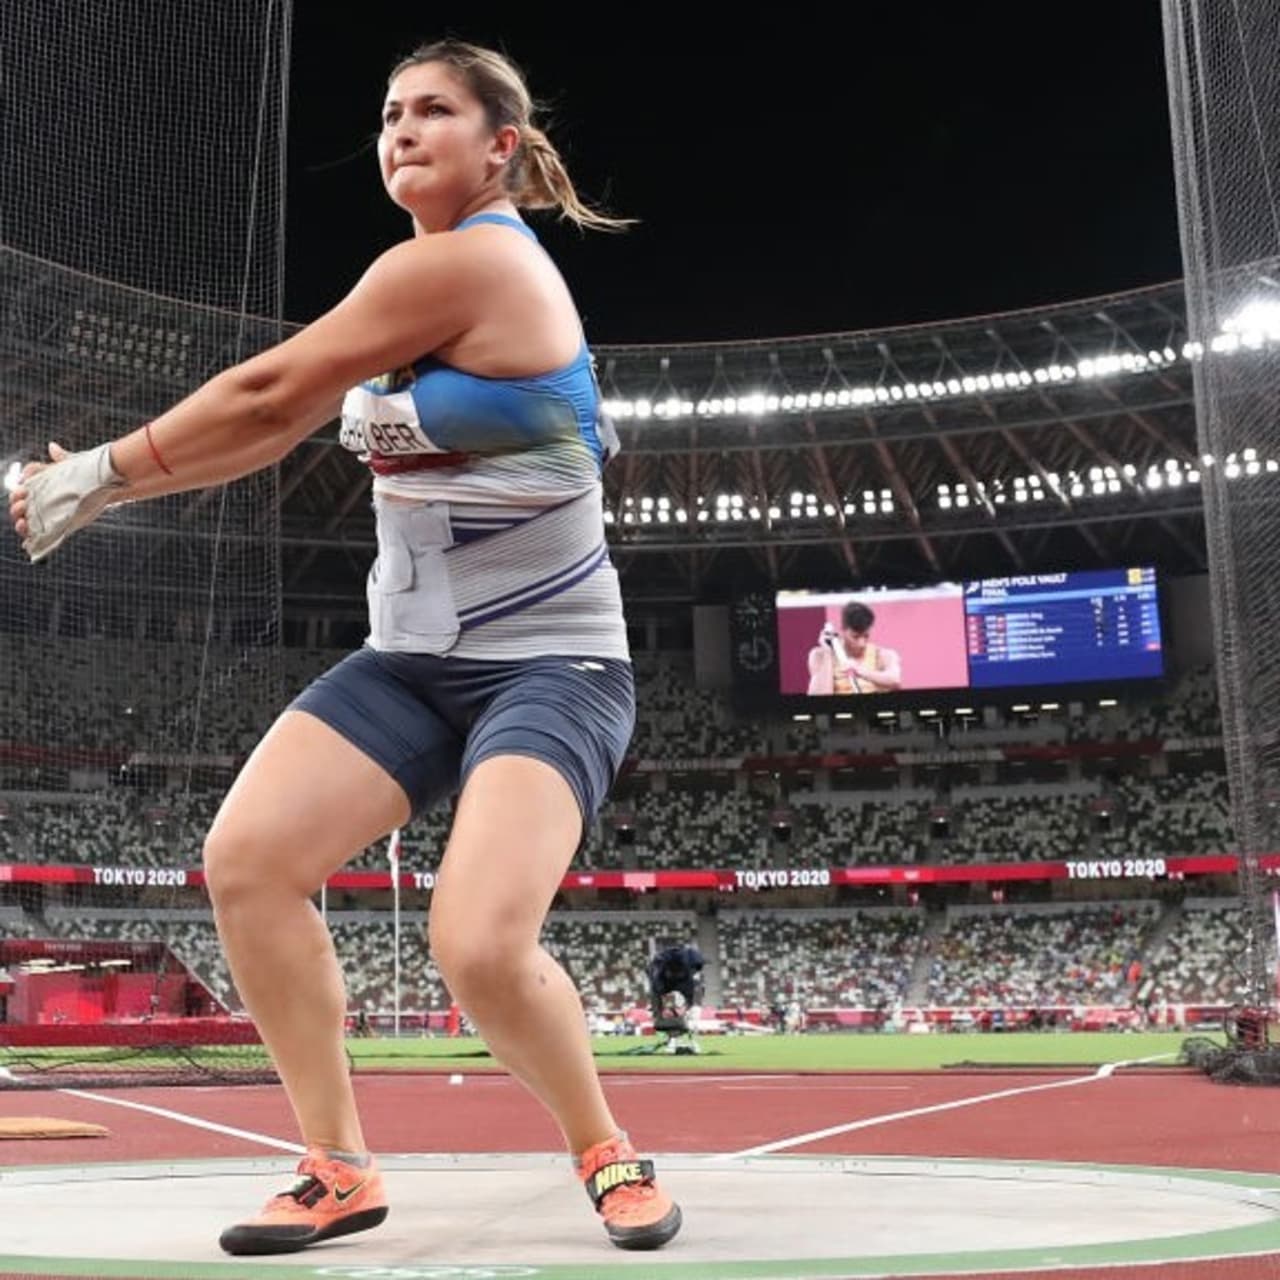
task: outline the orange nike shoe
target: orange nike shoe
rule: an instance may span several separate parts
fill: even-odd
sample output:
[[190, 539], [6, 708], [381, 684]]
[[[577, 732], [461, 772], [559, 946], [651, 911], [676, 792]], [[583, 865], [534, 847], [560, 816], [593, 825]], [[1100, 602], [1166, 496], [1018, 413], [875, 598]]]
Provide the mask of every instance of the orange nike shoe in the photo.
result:
[[232, 1255], [257, 1255], [293, 1252], [321, 1241], [375, 1227], [384, 1221], [389, 1211], [381, 1176], [373, 1162], [365, 1169], [327, 1156], [320, 1147], [309, 1148], [298, 1167], [296, 1181], [288, 1190], [273, 1197], [257, 1217], [226, 1229], [220, 1236], [221, 1249]]
[[641, 1160], [625, 1134], [592, 1146], [577, 1158], [577, 1172], [604, 1224], [611, 1241], [620, 1248], [631, 1250], [659, 1249], [676, 1235], [683, 1223], [680, 1208], [657, 1186], [653, 1161]]

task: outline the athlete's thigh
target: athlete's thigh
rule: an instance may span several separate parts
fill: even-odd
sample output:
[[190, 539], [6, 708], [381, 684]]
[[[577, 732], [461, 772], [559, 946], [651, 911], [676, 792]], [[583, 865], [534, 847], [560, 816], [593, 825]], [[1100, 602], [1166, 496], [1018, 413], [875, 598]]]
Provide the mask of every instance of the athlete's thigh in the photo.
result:
[[593, 818], [621, 764], [634, 722], [634, 684], [629, 663], [540, 659], [529, 662], [505, 690], [494, 697], [472, 728], [462, 760], [463, 789], [432, 899], [432, 936], [439, 936], [444, 925], [465, 931], [482, 930], [517, 944], [537, 936], [549, 905], [582, 839], [585, 824]]
[[289, 883], [309, 893], [358, 852], [408, 820], [411, 805], [403, 787], [385, 769], [328, 724], [303, 710], [285, 710], [258, 745], [223, 801], [206, 840], [206, 866], [213, 881], [242, 873]]
[[493, 755], [473, 767], [460, 795], [452, 830], [432, 895], [431, 918], [433, 944], [482, 940], [496, 950], [508, 945], [522, 945], [539, 935], [544, 917], [578, 846], [582, 825], [580, 805], [564, 776], [544, 760], [518, 755]]

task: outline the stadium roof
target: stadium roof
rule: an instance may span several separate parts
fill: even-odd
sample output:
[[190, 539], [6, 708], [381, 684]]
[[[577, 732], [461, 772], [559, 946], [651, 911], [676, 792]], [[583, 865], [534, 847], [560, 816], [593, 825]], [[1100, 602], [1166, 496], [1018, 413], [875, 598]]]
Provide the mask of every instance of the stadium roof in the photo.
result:
[[[891, 330], [736, 343], [596, 348], [600, 380], [624, 449], [606, 473], [606, 502], [613, 556], [628, 599], [677, 602], [723, 597], [745, 586], [900, 582], [1125, 563], [1157, 563], [1174, 572], [1203, 571], [1205, 561], [1191, 372], [1180, 282], [1164, 286], [1021, 312]], [[358, 593], [373, 540], [367, 481], [325, 430], [286, 464], [282, 480], [286, 595]]]
[[[1187, 340], [1181, 283], [1011, 313], [887, 330], [736, 343], [596, 348], [600, 381], [624, 449], [606, 473], [606, 520], [625, 595], [633, 602], [676, 603], [722, 598], [748, 586], [892, 583], [1131, 563], [1155, 563], [1175, 573], [1203, 570], [1205, 553], [1192, 380], [1194, 353]], [[8, 395], [5, 447], [38, 451], [54, 426], [76, 446], [134, 427], [234, 359], [281, 336], [281, 327], [161, 299], [3, 250], [0, 272], [8, 307], [1, 356]], [[338, 443], [335, 423], [300, 446], [280, 467], [282, 570], [286, 604], [292, 612], [362, 610], [364, 576], [375, 548], [368, 475]], [[1261, 470], [1270, 460], [1243, 456], [1207, 464]]]

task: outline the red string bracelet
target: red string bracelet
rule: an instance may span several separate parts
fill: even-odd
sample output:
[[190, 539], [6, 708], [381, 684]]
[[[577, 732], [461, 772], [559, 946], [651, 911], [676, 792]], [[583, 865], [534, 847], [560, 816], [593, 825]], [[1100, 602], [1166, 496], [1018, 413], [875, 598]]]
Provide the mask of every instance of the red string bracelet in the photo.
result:
[[164, 473], [171, 476], [174, 474], [172, 470], [164, 461], [152, 437], [151, 426], [149, 422], [145, 426], [145, 431], [146, 439], [153, 457], [160, 468]]

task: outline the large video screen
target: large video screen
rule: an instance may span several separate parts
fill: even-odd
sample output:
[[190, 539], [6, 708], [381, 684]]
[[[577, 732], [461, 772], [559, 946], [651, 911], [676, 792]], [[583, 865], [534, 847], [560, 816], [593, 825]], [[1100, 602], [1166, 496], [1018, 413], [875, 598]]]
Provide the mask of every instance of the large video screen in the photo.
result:
[[829, 696], [1105, 682], [1160, 677], [1164, 666], [1156, 569], [1140, 567], [991, 578], [917, 588], [842, 592], [783, 591], [776, 598], [780, 694]]

